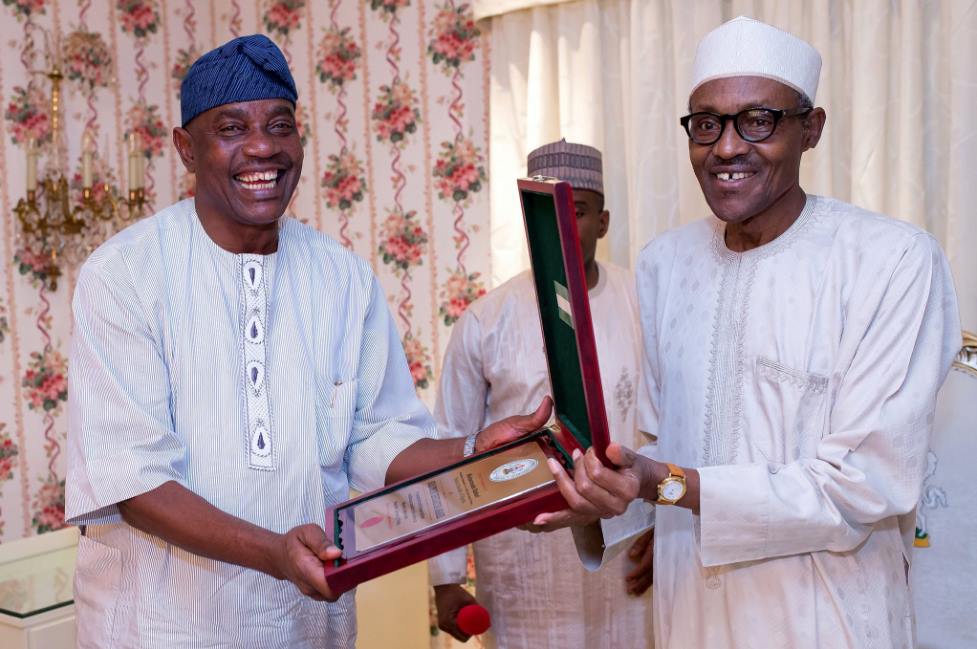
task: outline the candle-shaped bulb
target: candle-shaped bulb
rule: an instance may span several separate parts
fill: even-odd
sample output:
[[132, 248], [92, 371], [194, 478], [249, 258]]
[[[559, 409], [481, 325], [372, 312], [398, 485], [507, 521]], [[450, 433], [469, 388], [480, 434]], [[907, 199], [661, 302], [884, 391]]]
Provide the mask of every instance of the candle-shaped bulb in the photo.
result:
[[82, 160], [82, 184], [84, 189], [91, 189], [93, 185], [93, 144], [90, 134], [86, 132], [83, 139]]
[[33, 138], [27, 140], [27, 192], [35, 192], [37, 187], [37, 159], [38, 159], [35, 141]]
[[136, 145], [136, 134], [133, 132], [128, 135], [128, 168], [129, 190], [133, 192], [138, 189], [138, 163]]
[[137, 147], [137, 173], [138, 189], [142, 190], [145, 186], [145, 169], [146, 157], [141, 145], [141, 140], [138, 134], [136, 135]]

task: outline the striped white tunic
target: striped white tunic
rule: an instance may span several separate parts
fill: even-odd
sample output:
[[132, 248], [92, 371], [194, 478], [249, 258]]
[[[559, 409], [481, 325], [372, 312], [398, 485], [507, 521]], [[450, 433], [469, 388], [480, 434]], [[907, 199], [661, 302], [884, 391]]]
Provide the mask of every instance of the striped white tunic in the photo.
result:
[[278, 251], [270, 255], [236, 255], [219, 248], [201, 227], [190, 199], [133, 225], [101, 246], [81, 269], [75, 293], [70, 369], [67, 515], [71, 523], [89, 525], [79, 544], [75, 585], [79, 648], [255, 648], [352, 647], [356, 636], [352, 593], [333, 605], [308, 600], [291, 584], [249, 569], [196, 556], [125, 524], [115, 504], [174, 480], [230, 514], [279, 533], [308, 522], [325, 525], [325, 508], [347, 498], [350, 486], [363, 490], [381, 486], [391, 459], [416, 440], [434, 435], [433, 419], [416, 396], [399, 337], [377, 281], [367, 264], [326, 236], [292, 219], [282, 219]]

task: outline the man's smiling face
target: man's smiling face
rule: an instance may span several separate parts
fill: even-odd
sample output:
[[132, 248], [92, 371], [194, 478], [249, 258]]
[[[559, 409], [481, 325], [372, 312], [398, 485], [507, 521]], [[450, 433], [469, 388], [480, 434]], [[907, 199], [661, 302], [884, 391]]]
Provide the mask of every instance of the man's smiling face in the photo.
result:
[[[761, 142], [747, 142], [740, 137], [731, 121], [726, 122], [721, 137], [712, 145], [689, 144], [691, 162], [707, 203], [718, 218], [728, 223], [740, 223], [757, 216], [776, 210], [778, 203], [793, 190], [799, 189], [799, 169], [802, 152], [816, 145], [823, 123], [823, 111], [816, 110], [807, 116], [782, 118], [769, 138]], [[691, 112], [709, 112], [721, 115], [738, 113], [746, 109], [759, 107], [790, 111], [799, 107], [800, 94], [786, 85], [768, 78], [743, 76], [711, 80], [698, 87], [689, 99]]]
[[294, 105], [286, 99], [267, 99], [227, 104], [213, 108], [197, 116], [183, 129], [176, 129], [174, 140], [187, 168], [196, 174], [196, 202], [198, 211], [244, 226], [265, 226], [273, 224], [282, 216], [292, 197], [300, 177], [304, 155], [297, 127]]

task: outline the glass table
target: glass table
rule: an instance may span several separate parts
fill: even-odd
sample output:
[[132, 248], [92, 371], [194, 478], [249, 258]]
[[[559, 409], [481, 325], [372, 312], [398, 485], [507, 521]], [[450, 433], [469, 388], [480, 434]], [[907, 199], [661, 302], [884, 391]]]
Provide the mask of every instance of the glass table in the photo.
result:
[[68, 547], [53, 550], [6, 563], [0, 565], [0, 613], [22, 619], [72, 604], [72, 587], [74, 572], [76, 547]]
[[0, 646], [4, 649], [29, 649], [40, 647], [47, 649], [72, 649], [75, 645], [75, 609], [73, 599], [73, 584], [78, 531], [75, 527], [5, 543], [0, 546]]

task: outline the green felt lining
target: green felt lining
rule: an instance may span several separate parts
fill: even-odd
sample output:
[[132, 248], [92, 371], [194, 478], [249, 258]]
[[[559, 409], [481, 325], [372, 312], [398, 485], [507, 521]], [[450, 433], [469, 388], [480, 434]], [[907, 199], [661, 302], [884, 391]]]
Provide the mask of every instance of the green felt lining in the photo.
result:
[[553, 195], [522, 191], [528, 234], [528, 238], [547, 356], [554, 402], [560, 420], [584, 448], [591, 447], [591, 434], [574, 327], [568, 312], [570, 308], [566, 289], [567, 281]]

